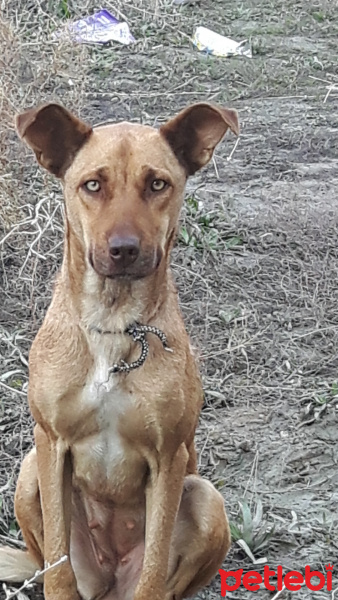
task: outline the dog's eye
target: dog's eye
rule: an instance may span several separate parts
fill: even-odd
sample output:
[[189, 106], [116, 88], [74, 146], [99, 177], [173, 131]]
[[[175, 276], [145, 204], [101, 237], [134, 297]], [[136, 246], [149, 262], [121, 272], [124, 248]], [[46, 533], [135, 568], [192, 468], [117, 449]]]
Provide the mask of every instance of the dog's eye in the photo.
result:
[[167, 188], [167, 184], [164, 180], [160, 179], [154, 179], [151, 183], [151, 190], [154, 192], [158, 192], [164, 190], [166, 186]]
[[101, 187], [100, 182], [97, 180], [90, 180], [86, 182], [85, 181], [84, 187], [90, 192], [96, 192], [100, 191]]

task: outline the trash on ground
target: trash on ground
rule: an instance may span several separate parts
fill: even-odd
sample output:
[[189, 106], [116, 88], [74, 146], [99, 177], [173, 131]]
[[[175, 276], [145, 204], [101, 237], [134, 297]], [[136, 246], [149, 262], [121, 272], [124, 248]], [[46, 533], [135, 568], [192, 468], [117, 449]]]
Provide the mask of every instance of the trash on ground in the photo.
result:
[[200, 50], [212, 55], [222, 57], [228, 57], [238, 55], [242, 55], [251, 58], [252, 56], [252, 52], [251, 45], [249, 40], [244, 40], [239, 43], [229, 38], [223, 36], [205, 27], [198, 27], [196, 30], [192, 40], [194, 45]]
[[127, 45], [136, 41], [134, 37], [131, 35], [129, 27], [127, 23], [118, 21], [108, 10], [103, 9], [92, 15], [69, 24], [64, 30], [55, 32], [53, 38], [59, 38], [66, 34], [70, 35], [76, 41], [80, 43], [86, 43], [90, 44], [94, 43], [103, 44], [114, 41]]

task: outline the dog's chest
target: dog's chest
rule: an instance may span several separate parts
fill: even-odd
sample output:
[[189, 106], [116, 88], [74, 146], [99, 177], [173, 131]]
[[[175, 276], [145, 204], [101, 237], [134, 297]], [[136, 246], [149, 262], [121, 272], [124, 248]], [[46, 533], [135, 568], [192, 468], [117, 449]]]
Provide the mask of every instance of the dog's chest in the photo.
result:
[[129, 495], [137, 492], [141, 485], [146, 467], [142, 458], [131, 446], [127, 439], [121, 435], [120, 430], [121, 421], [127, 417], [132, 418], [133, 411], [137, 411], [137, 399], [129, 393], [119, 374], [109, 376], [109, 369], [116, 358], [117, 354], [106, 339], [101, 339], [94, 349], [94, 361], [81, 395], [81, 408], [90, 425], [84, 437], [74, 443], [72, 449], [75, 478], [79, 486], [100, 497], [108, 497], [119, 503], [127, 501]]

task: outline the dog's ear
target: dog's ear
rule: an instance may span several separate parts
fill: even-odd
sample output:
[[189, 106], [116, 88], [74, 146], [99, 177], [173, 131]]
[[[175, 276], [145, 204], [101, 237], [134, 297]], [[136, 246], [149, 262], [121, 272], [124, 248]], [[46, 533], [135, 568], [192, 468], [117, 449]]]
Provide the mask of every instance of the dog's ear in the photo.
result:
[[36, 107], [16, 116], [16, 128], [19, 136], [32, 148], [36, 155], [38, 161], [42, 166], [55, 175], [62, 178], [72, 162], [77, 152], [86, 141], [92, 132], [92, 128], [78, 119], [60, 105], [51, 103], [37, 108]]
[[223, 108], [205, 103], [198, 103], [181, 111], [177, 116], [172, 119], [159, 129], [163, 136], [164, 135], [179, 161], [185, 168], [188, 175], [192, 175], [196, 171], [208, 163], [212, 156], [214, 150], [229, 128], [237, 135], [239, 135], [239, 126], [237, 113], [235, 110]]

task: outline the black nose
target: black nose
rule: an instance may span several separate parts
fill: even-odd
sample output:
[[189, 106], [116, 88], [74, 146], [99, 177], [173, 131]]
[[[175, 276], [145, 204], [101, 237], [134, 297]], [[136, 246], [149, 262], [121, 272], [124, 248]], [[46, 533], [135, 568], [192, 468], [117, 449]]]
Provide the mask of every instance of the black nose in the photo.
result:
[[110, 237], [108, 241], [109, 247], [109, 252], [112, 259], [116, 265], [122, 267], [126, 267], [130, 265], [135, 262], [139, 254], [140, 250], [140, 242], [138, 238], [133, 236], [121, 236], [115, 235]]

